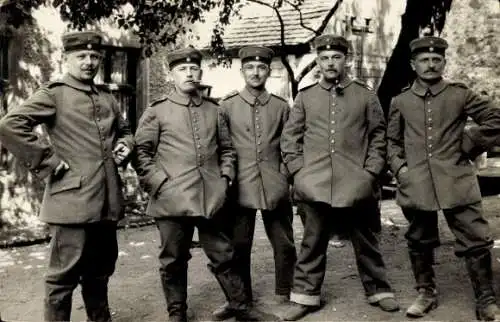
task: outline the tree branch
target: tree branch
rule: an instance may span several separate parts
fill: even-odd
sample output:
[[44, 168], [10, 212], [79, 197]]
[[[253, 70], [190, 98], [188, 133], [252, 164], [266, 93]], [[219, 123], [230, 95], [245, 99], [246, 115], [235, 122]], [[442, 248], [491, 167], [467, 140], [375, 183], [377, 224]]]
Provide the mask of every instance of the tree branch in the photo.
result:
[[343, 0], [337, 0], [337, 1], [333, 7], [332, 7], [324, 18], [322, 22], [316, 31], [316, 35], [318, 35], [322, 34], [328, 25], [329, 22], [331, 18], [335, 13], [340, 6], [342, 4]]
[[295, 9], [299, 14], [299, 18], [300, 26], [307, 30], [308, 30], [316, 34], [317, 35], [321, 34], [317, 32], [317, 31], [310, 27], [305, 25], [303, 19], [302, 12], [297, 4], [294, 4], [287, 0], [283, 0]]

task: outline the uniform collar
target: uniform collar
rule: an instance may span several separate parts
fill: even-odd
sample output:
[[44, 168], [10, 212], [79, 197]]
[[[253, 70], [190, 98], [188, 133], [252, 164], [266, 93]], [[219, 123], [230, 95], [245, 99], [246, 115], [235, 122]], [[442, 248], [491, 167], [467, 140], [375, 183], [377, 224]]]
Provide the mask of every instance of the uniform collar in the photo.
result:
[[97, 94], [97, 90], [93, 82], [89, 84], [90, 83], [84, 83], [78, 80], [72, 76], [68, 73], [63, 76], [62, 81], [65, 84], [76, 89], [87, 92], [96, 92]]
[[434, 97], [446, 88], [448, 84], [445, 80], [441, 79], [440, 81], [435, 84], [434, 84], [429, 87], [424, 86], [422, 83], [417, 80], [414, 81], [411, 87], [411, 91], [418, 96], [424, 97], [425, 96], [427, 91], [429, 90]]
[[240, 95], [248, 104], [253, 105], [258, 102], [261, 105], [265, 105], [270, 100], [271, 94], [265, 89], [258, 95], [260, 96], [255, 96], [251, 93], [250, 93], [246, 87], [244, 89], [240, 91]]
[[334, 86], [342, 89], [346, 88], [348, 85], [352, 83], [353, 79], [352, 80], [349, 76], [345, 76], [341, 81], [336, 84], [327, 81], [323, 78], [319, 81], [319, 85], [324, 89], [329, 91]]
[[199, 92], [198, 94], [198, 91], [196, 95], [186, 96], [179, 94], [175, 89], [168, 97], [170, 100], [180, 105], [189, 106], [191, 102], [192, 102], [194, 106], [200, 106], [202, 102], [202, 98]]

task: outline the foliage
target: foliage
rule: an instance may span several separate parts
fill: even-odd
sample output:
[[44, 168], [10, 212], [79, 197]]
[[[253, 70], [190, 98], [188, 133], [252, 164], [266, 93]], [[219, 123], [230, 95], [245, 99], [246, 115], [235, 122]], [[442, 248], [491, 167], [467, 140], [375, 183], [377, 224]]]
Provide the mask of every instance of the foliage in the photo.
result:
[[[197, 22], [203, 22], [205, 18], [205, 13], [216, 8], [220, 13], [213, 29], [211, 44], [211, 51], [214, 56], [221, 59], [225, 58], [225, 50], [223, 41], [224, 29], [231, 22], [231, 18], [237, 15], [241, 6], [245, 2], [241, 0], [180, 0], [176, 1], [162, 0], [109, 0], [105, 1], [93, 0], [21, 0], [15, 7], [14, 13], [22, 12], [26, 13], [42, 4], [57, 7], [63, 19], [68, 21], [76, 28], [84, 28], [90, 23], [109, 17], [113, 18], [119, 26], [125, 29], [132, 30], [139, 36], [141, 42], [145, 48], [145, 55], [150, 56], [156, 47], [177, 44], [185, 34], [192, 31], [190, 26]], [[402, 31], [397, 46], [404, 50], [395, 50], [396, 57], [392, 60], [399, 62], [409, 59], [409, 51], [404, 49], [412, 39], [419, 35], [419, 31], [425, 29], [427, 33], [433, 34], [442, 30], [445, 22], [446, 14], [450, 8], [452, 0], [407, 0], [407, 9], [402, 21]], [[384, 97], [383, 102], [385, 102], [402, 88], [408, 80], [413, 77], [407, 67], [402, 76], [396, 77], [397, 82], [404, 84], [394, 87], [393, 75], [400, 72], [399, 68], [388, 68], [389, 74], [382, 80], [382, 90], [378, 93]], [[280, 10], [285, 3], [300, 11], [305, 0], [246, 0], [273, 9], [281, 23], [282, 47], [287, 45], [284, 39], [286, 31], [281, 19]], [[289, 75], [292, 87], [292, 96], [296, 95], [299, 81], [314, 65], [314, 61], [296, 76], [282, 50], [281, 59]], [[343, 1], [332, 1], [332, 7], [322, 23], [315, 30], [307, 27], [301, 23], [301, 27], [309, 29], [318, 35], [324, 31], [328, 21]], [[18, 14], [13, 16], [17, 26], [25, 15]], [[130, 10], [122, 10], [126, 4]], [[390, 61], [388, 66], [396, 65]]]

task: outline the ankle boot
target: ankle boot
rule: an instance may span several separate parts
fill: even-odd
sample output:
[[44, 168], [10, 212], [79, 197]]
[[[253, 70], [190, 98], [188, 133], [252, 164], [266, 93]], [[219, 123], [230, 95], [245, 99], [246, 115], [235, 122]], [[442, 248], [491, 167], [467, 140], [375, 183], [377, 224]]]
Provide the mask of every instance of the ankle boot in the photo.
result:
[[495, 321], [500, 320], [500, 313], [496, 304], [495, 293], [493, 288], [492, 265], [492, 260], [490, 250], [482, 250], [466, 257], [465, 260], [467, 269], [473, 288], [476, 301], [476, 316], [478, 320], [485, 321]]
[[433, 249], [422, 251], [410, 250], [409, 253], [413, 274], [416, 282], [416, 289], [419, 290], [420, 288], [429, 289], [436, 289], [435, 280], [435, 274], [433, 269], [434, 259], [434, 253]]

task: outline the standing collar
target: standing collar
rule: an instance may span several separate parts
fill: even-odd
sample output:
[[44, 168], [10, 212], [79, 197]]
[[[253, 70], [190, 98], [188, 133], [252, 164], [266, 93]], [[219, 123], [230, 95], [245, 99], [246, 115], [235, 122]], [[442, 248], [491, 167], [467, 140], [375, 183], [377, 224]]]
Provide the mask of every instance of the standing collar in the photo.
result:
[[338, 87], [343, 89], [347, 87], [353, 80], [349, 76], [345, 76], [341, 81], [336, 84], [327, 81], [323, 78], [319, 81], [319, 85], [324, 89], [329, 91], [333, 86]]
[[240, 95], [248, 104], [253, 105], [256, 103], [260, 103], [258, 104], [263, 105], [267, 104], [270, 99], [271, 95], [265, 88], [258, 96], [254, 96], [253, 94], [249, 92], [247, 88], [245, 87], [244, 89], [240, 91]]
[[198, 92], [194, 95], [188, 96], [182, 95], [177, 92], [177, 90], [175, 90], [168, 96], [169, 100], [170, 100], [180, 105], [189, 106], [191, 102], [192, 102], [194, 106], [200, 106], [202, 102], [202, 98], [199, 92]]
[[89, 84], [90, 83], [84, 83], [78, 80], [74, 77], [72, 76], [68, 73], [67, 73], [63, 76], [62, 81], [63, 83], [69, 86], [82, 91], [91, 92], [97, 92], [97, 90], [93, 82]]
[[433, 96], [435, 96], [445, 89], [449, 83], [442, 79], [440, 81], [435, 84], [434, 84], [429, 87], [424, 86], [418, 79], [413, 82], [411, 89], [416, 96], [422, 96], [422, 97], [426, 95], [427, 90], [429, 90]]

